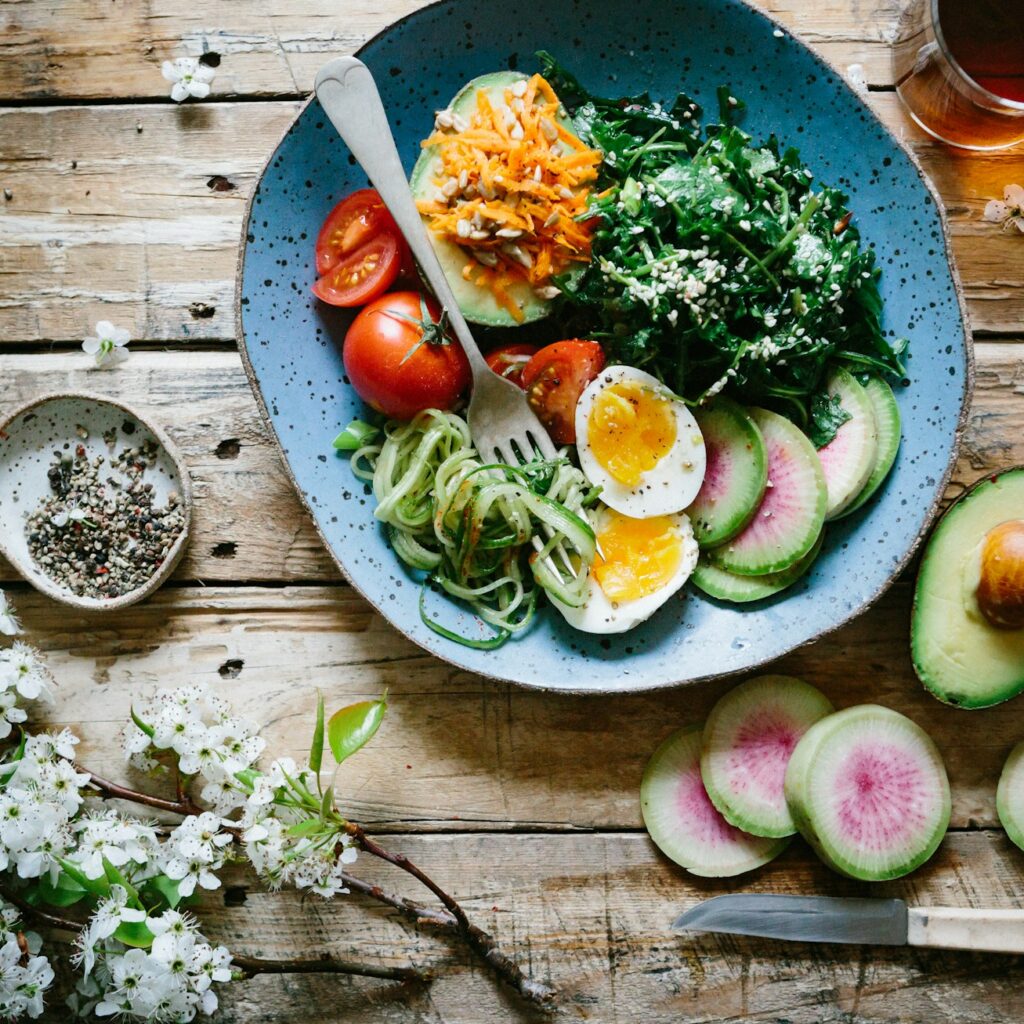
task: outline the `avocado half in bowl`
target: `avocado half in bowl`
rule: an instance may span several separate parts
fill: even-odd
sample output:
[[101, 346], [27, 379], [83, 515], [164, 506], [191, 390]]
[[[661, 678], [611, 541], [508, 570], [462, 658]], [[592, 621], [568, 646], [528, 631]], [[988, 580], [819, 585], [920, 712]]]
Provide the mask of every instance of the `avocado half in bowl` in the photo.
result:
[[[498, 300], [488, 288], [468, 278], [463, 272], [467, 265], [472, 266], [475, 258], [470, 240], [464, 245], [456, 243], [431, 230], [428, 216], [424, 215], [429, 237], [450, 284], [461, 311], [468, 321], [490, 327], [514, 327], [544, 318], [552, 311], [552, 300], [544, 298], [526, 280], [517, 280], [507, 286], [508, 297], [520, 310], [521, 318], [517, 319]], [[519, 82], [527, 82], [529, 75], [513, 71], [500, 71], [474, 78], [459, 90], [443, 114], [468, 121], [477, 107], [479, 92], [484, 92], [492, 106], [498, 111], [505, 106], [505, 92]], [[448, 200], [439, 181], [444, 177], [438, 145], [423, 147], [410, 176], [410, 187], [416, 201]], [[564, 114], [557, 119], [566, 131], [574, 131], [571, 120]]]
[[1024, 691], [1024, 465], [980, 480], [947, 511], [935, 529], [925, 549], [916, 587], [912, 620], [912, 656], [916, 672], [927, 689], [944, 702], [965, 708], [983, 708], [1002, 702]]

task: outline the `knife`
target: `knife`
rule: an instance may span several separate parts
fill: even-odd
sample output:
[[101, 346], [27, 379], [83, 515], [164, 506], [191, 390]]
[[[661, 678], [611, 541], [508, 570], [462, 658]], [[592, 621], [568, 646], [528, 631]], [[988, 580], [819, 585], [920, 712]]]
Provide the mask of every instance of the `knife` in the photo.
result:
[[732, 894], [711, 898], [682, 913], [672, 924], [673, 931], [718, 932], [809, 942], [892, 945], [1016, 953], [1024, 953], [1024, 910], [974, 909], [943, 907], [911, 908], [901, 899], [847, 898], [762, 894]]

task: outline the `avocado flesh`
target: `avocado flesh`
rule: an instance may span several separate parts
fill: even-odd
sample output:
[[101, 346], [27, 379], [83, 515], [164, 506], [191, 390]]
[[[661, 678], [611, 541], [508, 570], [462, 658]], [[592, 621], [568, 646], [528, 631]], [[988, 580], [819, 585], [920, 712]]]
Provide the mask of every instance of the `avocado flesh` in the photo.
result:
[[1000, 523], [1024, 517], [1024, 467], [1019, 467], [980, 482], [953, 505], [937, 526], [926, 548], [916, 586], [911, 635], [914, 667], [925, 686], [942, 701], [966, 708], [988, 707], [1024, 691], [1024, 629], [1011, 630], [992, 627], [972, 604], [963, 577], [972, 570], [968, 564], [985, 534]]
[[[509, 295], [522, 311], [523, 319], [519, 322], [494, 297], [488, 289], [463, 278], [462, 271], [471, 258], [467, 250], [439, 236], [428, 229], [428, 235], [447, 277], [461, 311], [468, 321], [488, 326], [512, 327], [541, 319], [550, 312], [551, 302], [540, 298], [526, 281], [512, 282], [507, 289]], [[452, 101], [450, 109], [468, 119], [476, 108], [478, 90], [485, 90], [494, 107], [505, 106], [504, 91], [517, 81], [528, 79], [524, 74], [508, 71], [493, 73], [476, 78], [463, 87]], [[440, 160], [436, 147], [427, 147], [421, 153], [410, 176], [410, 187], [417, 200], [441, 198], [440, 188], [433, 181], [440, 173]], [[572, 131], [571, 120], [559, 118], [564, 127]]]

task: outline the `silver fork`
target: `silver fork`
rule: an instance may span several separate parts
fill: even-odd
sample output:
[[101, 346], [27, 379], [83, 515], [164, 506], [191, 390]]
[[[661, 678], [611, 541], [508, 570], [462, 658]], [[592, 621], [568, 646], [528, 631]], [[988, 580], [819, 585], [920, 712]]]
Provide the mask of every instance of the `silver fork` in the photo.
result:
[[[385, 202], [441, 306], [447, 311], [451, 327], [469, 362], [472, 375], [472, 393], [468, 411], [468, 421], [475, 446], [484, 459], [495, 458], [514, 467], [530, 460], [535, 450], [545, 459], [557, 458], [558, 451], [528, 403], [524, 391], [489, 368], [466, 323], [416, 207], [372, 73], [358, 58], [348, 56], [332, 60], [318, 72], [315, 82], [316, 95], [324, 111]], [[575, 573], [567, 554], [561, 546], [556, 549], [567, 572]], [[538, 537], [532, 540], [538, 551], [544, 546]]]

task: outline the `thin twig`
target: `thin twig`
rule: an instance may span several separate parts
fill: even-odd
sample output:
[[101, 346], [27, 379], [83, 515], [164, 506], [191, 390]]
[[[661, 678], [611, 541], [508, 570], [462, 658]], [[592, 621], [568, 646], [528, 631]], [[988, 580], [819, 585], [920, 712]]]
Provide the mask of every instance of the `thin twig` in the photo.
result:
[[41, 909], [29, 903], [19, 895], [4, 888], [0, 888], [0, 897], [13, 905], [40, 924], [58, 929], [76, 932], [81, 931], [84, 926], [82, 922], [62, 917]]
[[499, 949], [496, 941], [490, 934], [471, 922], [458, 902], [404, 855], [391, 852], [371, 839], [359, 824], [348, 822], [345, 828], [362, 850], [398, 867], [418, 880], [439, 899], [455, 920], [455, 927], [496, 973], [503, 980], [527, 1000], [542, 1007], [550, 1008], [556, 992], [549, 986], [530, 978], [515, 961]]
[[458, 920], [447, 911], [425, 906], [407, 898], [388, 893], [379, 887], [342, 871], [340, 877], [347, 888], [365, 895], [397, 910], [413, 922], [420, 924], [430, 924], [448, 928], [458, 929]]
[[317, 959], [264, 959], [232, 954], [232, 966], [238, 969], [245, 978], [262, 974], [334, 973], [354, 975], [421, 984], [428, 984], [434, 978], [430, 972], [408, 967], [393, 967], [360, 963], [333, 958], [326, 955]]
[[101, 791], [104, 796], [113, 798], [126, 800], [146, 806], [183, 816], [200, 815], [204, 809], [179, 789], [180, 795], [179, 799], [169, 800], [132, 789], [97, 775], [77, 763], [75, 769], [89, 775], [90, 784]]

